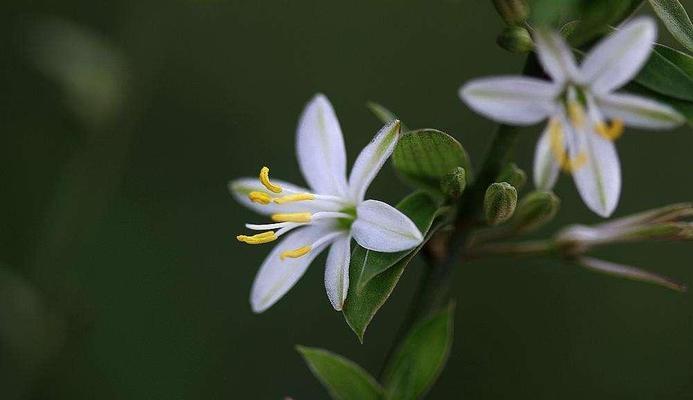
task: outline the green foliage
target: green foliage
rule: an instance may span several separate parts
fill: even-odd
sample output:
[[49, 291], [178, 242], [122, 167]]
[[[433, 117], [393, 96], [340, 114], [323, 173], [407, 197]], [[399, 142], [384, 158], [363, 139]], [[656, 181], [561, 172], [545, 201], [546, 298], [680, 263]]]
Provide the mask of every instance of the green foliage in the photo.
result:
[[689, 51], [693, 52], [693, 24], [685, 9], [679, 1], [675, 0], [648, 0], [655, 12], [672, 35]]
[[569, 39], [573, 45], [580, 46], [587, 44], [601, 35], [610, 31], [611, 27], [619, 25], [622, 21], [628, 17], [642, 4], [643, 0], [623, 0], [615, 1], [593, 0], [581, 0], [579, 3], [579, 14], [576, 18], [580, 21], [573, 31]]
[[382, 398], [383, 390], [373, 377], [359, 366], [346, 358], [322, 349], [297, 346], [296, 349], [302, 356], [308, 365], [312, 372], [329, 392], [332, 399], [341, 400], [377, 400]]
[[661, 94], [682, 100], [693, 101], [693, 57], [665, 46], [657, 45], [654, 49], [650, 58], [646, 64], [634, 80], [643, 86]]
[[442, 370], [447, 360], [452, 343], [453, 335], [454, 306], [450, 305], [447, 309], [436, 314], [429, 319], [413, 327], [406, 338], [396, 352], [386, 369], [383, 380], [385, 388], [385, 398], [402, 400], [419, 398], [426, 393], [435, 381]]
[[441, 180], [444, 176], [456, 167], [463, 167], [469, 176], [470, 162], [467, 153], [458, 141], [446, 133], [432, 129], [423, 129], [403, 133], [392, 156], [393, 164], [401, 176], [408, 182], [417, 187], [435, 192], [439, 191]]
[[[368, 250], [356, 245], [351, 257], [350, 270], [350, 277], [351, 281], [347, 298], [343, 311], [346, 321], [362, 342], [366, 328], [378, 310], [391, 294], [406, 266], [423, 245], [411, 251], [392, 253], [381, 253]], [[441, 211], [437, 202], [423, 192], [417, 192], [402, 200], [397, 208], [410, 218], [424, 234], [434, 231], [431, 227], [435, 218]]]

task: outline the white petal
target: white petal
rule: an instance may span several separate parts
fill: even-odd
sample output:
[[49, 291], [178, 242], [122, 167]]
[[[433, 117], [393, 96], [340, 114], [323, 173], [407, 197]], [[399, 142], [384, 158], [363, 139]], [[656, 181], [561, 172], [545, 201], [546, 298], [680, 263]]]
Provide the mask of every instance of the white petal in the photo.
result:
[[[307, 212], [330, 211], [336, 211], [344, 207], [343, 205], [333, 202], [318, 200], [303, 201], [287, 203], [280, 205], [272, 203], [265, 205], [251, 202], [248, 197], [249, 193], [255, 191], [265, 192], [273, 198], [280, 197], [284, 194], [275, 194], [267, 191], [257, 178], [241, 178], [229, 182], [228, 186], [229, 190], [235, 199], [241, 204], [263, 215], [270, 215], [276, 213]], [[272, 182], [279, 185], [286, 190], [301, 193], [309, 192], [308, 190], [292, 184], [276, 179], [272, 178]]]
[[596, 96], [596, 101], [602, 112], [608, 117], [612, 119], [622, 119], [628, 125], [645, 128], [653, 128], [658, 129], [675, 127], [685, 122], [685, 118], [673, 108], [665, 104], [649, 99], [628, 94], [608, 94]]
[[325, 243], [318, 248], [313, 249], [309, 254], [299, 258], [287, 258], [281, 261], [280, 254], [285, 251], [296, 249], [310, 244], [330, 233], [334, 229], [323, 225], [311, 225], [289, 234], [273, 249], [264, 261], [256, 276], [251, 290], [250, 301], [252, 309], [256, 314], [264, 311], [278, 301], [300, 278], [313, 260], [329, 243]]
[[507, 76], [503, 77], [482, 78], [470, 81], [460, 89], [460, 97], [471, 109], [491, 119], [501, 122], [522, 125], [530, 125], [541, 121], [553, 112], [556, 107], [555, 99], [559, 91], [558, 87], [548, 82], [532, 78]]
[[368, 200], [357, 206], [357, 217], [351, 228], [354, 239], [363, 247], [370, 250], [382, 252], [395, 252], [410, 249], [421, 243], [423, 238], [421, 233], [414, 223], [405, 215], [395, 208], [385, 203], [374, 200]]
[[297, 132], [296, 150], [300, 168], [308, 184], [316, 193], [342, 196], [346, 195], [346, 154], [341, 129], [333, 108], [329, 101], [324, 95], [318, 94], [308, 103], [300, 119]]
[[347, 296], [349, 285], [350, 244], [351, 239], [349, 234], [345, 234], [334, 241], [331, 247], [327, 257], [325, 272], [325, 286], [328, 298], [335, 310], [340, 311], [342, 308]]
[[579, 193], [589, 209], [603, 217], [607, 217], [611, 215], [617, 206], [621, 189], [621, 173], [619, 160], [614, 143], [604, 138], [592, 130], [591, 124], [578, 132], [567, 132], [569, 136], [569, 153], [572, 158], [578, 158], [583, 151], [587, 158], [586, 164], [572, 171], [573, 178]]
[[534, 160], [534, 168], [533, 173], [535, 188], [543, 190], [549, 190], [553, 188], [558, 178], [560, 171], [560, 167], [551, 150], [549, 128], [547, 124], [547, 127], [539, 139], [536, 146]]
[[586, 57], [581, 67], [581, 75], [585, 82], [591, 85], [593, 91], [597, 93], [605, 93], [620, 87], [632, 79], [642, 67], [649, 57], [656, 35], [656, 25], [650, 18], [642, 17], [633, 20], [595, 46]]
[[570, 48], [563, 38], [558, 33], [551, 31], [537, 30], [534, 35], [537, 52], [538, 57], [546, 73], [557, 83], [562, 83], [568, 80], [576, 80], [579, 75], [578, 69], [573, 55]]
[[400, 122], [396, 120], [387, 124], [378, 132], [374, 138], [361, 152], [356, 160], [351, 172], [349, 179], [349, 187], [351, 198], [357, 203], [363, 200], [366, 190], [370, 184], [394, 150], [398, 140], [400, 131]]

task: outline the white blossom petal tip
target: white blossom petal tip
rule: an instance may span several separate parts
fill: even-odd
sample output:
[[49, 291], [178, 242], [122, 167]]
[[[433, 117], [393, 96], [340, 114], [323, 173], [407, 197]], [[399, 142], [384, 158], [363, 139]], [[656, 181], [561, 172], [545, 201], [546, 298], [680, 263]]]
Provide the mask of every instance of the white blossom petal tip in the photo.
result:
[[357, 217], [351, 228], [354, 239], [363, 247], [370, 250], [382, 252], [394, 252], [406, 250], [416, 247], [424, 240], [422, 234], [414, 223], [405, 215], [395, 208], [385, 203], [374, 200], [368, 200], [357, 206]]
[[356, 160], [351, 172], [349, 179], [349, 186], [352, 199], [356, 202], [362, 201], [368, 188], [394, 150], [400, 136], [401, 124], [399, 120], [395, 120], [382, 127], [372, 140], [361, 152]]

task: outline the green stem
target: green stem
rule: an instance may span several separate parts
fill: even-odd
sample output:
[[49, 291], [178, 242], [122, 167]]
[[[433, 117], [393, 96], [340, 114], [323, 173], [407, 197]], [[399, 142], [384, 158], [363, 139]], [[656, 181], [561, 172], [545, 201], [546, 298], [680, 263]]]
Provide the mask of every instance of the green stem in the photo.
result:
[[[482, 223], [483, 196], [488, 185], [494, 182], [501, 170], [509, 161], [516, 143], [519, 129], [506, 125], [499, 125], [479, 173], [471, 187], [466, 192], [460, 204], [457, 219], [453, 222], [454, 230], [450, 235], [436, 235], [429, 241], [428, 248], [443, 246], [446, 250], [442, 257], [431, 256], [435, 251], [425, 252], [428, 266], [422, 278], [417, 293], [412, 301], [408, 313], [398, 331], [380, 372], [381, 379], [392, 356], [414, 325], [429, 318], [436, 312], [447, 306], [451, 299], [451, 288], [454, 268], [463, 260], [465, 245], [472, 231]], [[529, 55], [524, 68], [525, 75], [537, 75], [541, 71], [534, 56]]]

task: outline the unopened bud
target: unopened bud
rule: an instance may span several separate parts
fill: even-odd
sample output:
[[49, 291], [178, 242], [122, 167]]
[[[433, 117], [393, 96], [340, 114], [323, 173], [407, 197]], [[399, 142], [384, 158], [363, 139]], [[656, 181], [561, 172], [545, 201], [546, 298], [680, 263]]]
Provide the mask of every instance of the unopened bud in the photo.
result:
[[527, 180], [527, 176], [525, 172], [521, 169], [514, 163], [509, 163], [501, 172], [497, 178], [497, 182], [506, 182], [513, 186], [518, 190], [522, 188], [525, 184]]
[[512, 53], [523, 54], [531, 52], [534, 48], [534, 43], [527, 29], [517, 26], [511, 26], [503, 30], [498, 36], [496, 42], [502, 48]]
[[464, 191], [466, 187], [466, 174], [465, 169], [461, 167], [457, 167], [443, 177], [441, 181], [441, 189], [444, 195], [449, 198], [456, 199], [460, 197]]
[[507, 25], [520, 25], [529, 17], [529, 8], [526, 0], [493, 0], [495, 6], [499, 14]]
[[560, 208], [560, 200], [553, 192], [547, 191], [535, 191], [530, 193], [521, 200], [518, 206], [512, 223], [517, 231], [526, 232], [536, 230], [553, 219]]
[[493, 225], [497, 225], [508, 220], [513, 214], [517, 205], [517, 192], [516, 188], [506, 182], [492, 183], [486, 191], [483, 205], [484, 215], [488, 224]]

